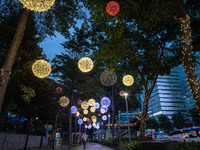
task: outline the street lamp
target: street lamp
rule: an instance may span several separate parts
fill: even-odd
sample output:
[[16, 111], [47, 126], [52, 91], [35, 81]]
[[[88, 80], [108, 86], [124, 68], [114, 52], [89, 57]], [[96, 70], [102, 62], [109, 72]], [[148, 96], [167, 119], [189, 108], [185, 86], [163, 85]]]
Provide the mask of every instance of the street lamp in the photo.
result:
[[109, 121], [108, 134], [108, 139], [110, 136], [110, 114], [108, 114]]
[[120, 91], [119, 95], [120, 93], [120, 96], [125, 96], [126, 106], [127, 115], [128, 127], [129, 139], [129, 143], [131, 143], [130, 129], [129, 120], [128, 107], [127, 99], [128, 93], [124, 92], [125, 91]]

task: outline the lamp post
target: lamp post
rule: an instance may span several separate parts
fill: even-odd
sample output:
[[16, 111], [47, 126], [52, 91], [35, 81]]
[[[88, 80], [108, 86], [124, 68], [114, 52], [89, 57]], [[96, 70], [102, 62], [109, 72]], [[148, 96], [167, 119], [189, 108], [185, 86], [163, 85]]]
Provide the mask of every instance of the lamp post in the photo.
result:
[[103, 122], [101, 122], [102, 129], [101, 134], [103, 140]]
[[128, 127], [129, 139], [129, 143], [131, 143], [130, 129], [129, 120], [128, 107], [127, 99], [128, 93], [124, 93], [126, 104], [127, 118], [128, 123]]
[[109, 121], [108, 132], [108, 138], [110, 138], [110, 114], [108, 114]]

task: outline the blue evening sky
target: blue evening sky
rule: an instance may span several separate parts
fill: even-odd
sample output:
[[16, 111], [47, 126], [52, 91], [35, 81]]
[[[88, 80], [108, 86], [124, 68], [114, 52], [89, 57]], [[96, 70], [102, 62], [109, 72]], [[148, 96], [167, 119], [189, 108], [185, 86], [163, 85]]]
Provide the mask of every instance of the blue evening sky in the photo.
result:
[[[43, 50], [47, 57], [50, 61], [49, 63], [51, 64], [51, 62], [55, 56], [61, 54], [61, 52], [65, 52], [65, 50], [61, 44], [66, 41], [64, 37], [58, 32], [55, 33], [56, 37], [52, 36], [53, 37], [48, 36], [44, 41], [40, 43], [40, 47], [44, 49]], [[77, 26], [80, 27], [83, 22], [82, 20], [77, 20]], [[85, 14], [89, 17], [90, 15], [88, 10], [84, 8], [83, 7], [83, 11], [87, 13]], [[70, 32], [73, 33], [73, 28], [72, 29], [71, 27]]]

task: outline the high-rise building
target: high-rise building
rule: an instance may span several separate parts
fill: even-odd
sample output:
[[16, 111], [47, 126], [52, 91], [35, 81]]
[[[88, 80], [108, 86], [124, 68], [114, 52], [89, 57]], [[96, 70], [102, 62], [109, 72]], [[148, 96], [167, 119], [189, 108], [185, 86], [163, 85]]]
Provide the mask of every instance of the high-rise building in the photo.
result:
[[172, 115], [177, 111], [179, 110], [186, 115], [187, 115], [187, 110], [186, 108], [184, 96], [182, 91], [182, 87], [180, 82], [179, 75], [177, 69], [178, 68], [173, 68], [172, 70], [171, 68], [171, 73], [168, 75], [160, 76], [159, 75], [154, 88], [152, 92], [149, 100], [148, 109], [148, 114], [149, 116], [154, 115], [152, 116], [157, 116], [161, 114], [168, 116], [171, 120]]

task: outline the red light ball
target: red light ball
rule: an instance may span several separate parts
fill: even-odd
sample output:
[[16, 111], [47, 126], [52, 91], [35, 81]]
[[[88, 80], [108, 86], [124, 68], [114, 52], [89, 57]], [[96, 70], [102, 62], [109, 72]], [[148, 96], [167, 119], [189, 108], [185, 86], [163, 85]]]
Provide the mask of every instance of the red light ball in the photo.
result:
[[113, 16], [117, 15], [119, 11], [120, 7], [118, 3], [114, 1], [111, 1], [107, 4], [106, 9], [107, 13]]
[[100, 112], [98, 115], [99, 116], [101, 116]]
[[82, 100], [78, 100], [78, 101], [79, 106], [82, 102]]
[[58, 87], [56, 89], [56, 93], [59, 94], [62, 92], [62, 88]]
[[87, 118], [86, 118], [88, 122], [89, 120], [88, 116]]

